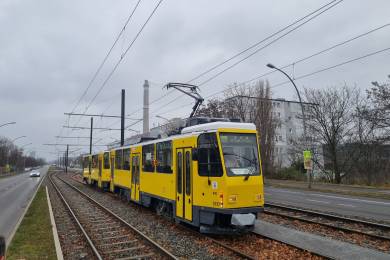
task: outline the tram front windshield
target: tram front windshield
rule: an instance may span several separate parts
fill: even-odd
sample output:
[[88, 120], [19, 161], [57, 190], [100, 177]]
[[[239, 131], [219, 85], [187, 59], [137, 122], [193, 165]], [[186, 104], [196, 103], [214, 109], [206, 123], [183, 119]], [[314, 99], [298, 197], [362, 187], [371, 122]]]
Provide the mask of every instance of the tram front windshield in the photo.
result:
[[260, 175], [260, 168], [258, 154], [258, 150], [256, 134], [238, 133], [220, 133], [220, 137], [226, 170], [228, 176], [247, 176]]

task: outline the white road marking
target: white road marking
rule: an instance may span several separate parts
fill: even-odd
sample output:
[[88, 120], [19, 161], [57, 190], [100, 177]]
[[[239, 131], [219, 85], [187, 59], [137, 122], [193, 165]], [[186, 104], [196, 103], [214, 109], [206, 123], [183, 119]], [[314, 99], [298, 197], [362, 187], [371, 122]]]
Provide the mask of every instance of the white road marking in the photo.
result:
[[301, 192], [290, 191], [284, 190], [276, 190], [278, 191], [274, 191], [277, 192], [287, 193], [298, 194], [304, 194]]
[[308, 201], [316, 202], [321, 203], [328, 204], [331, 202], [325, 201], [315, 200], [309, 199], [305, 199]]
[[336, 204], [340, 206], [351, 207], [356, 207], [356, 206], [349, 204]]
[[385, 205], [389, 205], [390, 207], [390, 202], [386, 202], [370, 200], [360, 199], [351, 198], [341, 197], [337, 196], [320, 194], [314, 193], [308, 193], [292, 191], [282, 190], [274, 190], [274, 192], [288, 193], [295, 194], [301, 194], [305, 196], [309, 195], [323, 197], [337, 199], [353, 201], [369, 203], [374, 204]]
[[390, 205], [390, 202], [385, 202], [369, 200], [359, 199], [349, 198], [334, 196], [330, 195], [316, 194], [311, 194], [313, 195], [323, 197], [334, 198], [338, 199], [354, 201], [363, 202], [374, 204], [389, 205]]

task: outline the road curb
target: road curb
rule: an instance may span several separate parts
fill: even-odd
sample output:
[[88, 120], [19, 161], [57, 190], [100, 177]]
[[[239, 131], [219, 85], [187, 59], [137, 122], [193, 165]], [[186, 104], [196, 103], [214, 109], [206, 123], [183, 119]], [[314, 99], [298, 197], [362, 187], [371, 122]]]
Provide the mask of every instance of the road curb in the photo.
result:
[[43, 181], [46, 177], [49, 170], [49, 168], [46, 174], [40, 181], [40, 182], [37, 187], [34, 193], [24, 210], [22, 214], [18, 220], [18, 221], [11, 233], [6, 243], [6, 247], [8, 250], [8, 247], [11, 243], [14, 236], [22, 221], [36, 195]]
[[53, 235], [55, 246], [57, 258], [59, 260], [63, 260], [63, 254], [61, 248], [58, 234], [56, 226], [55, 219], [53, 213], [50, 199], [47, 186], [46, 187], [46, 191], [48, 204], [50, 217], [52, 228]]

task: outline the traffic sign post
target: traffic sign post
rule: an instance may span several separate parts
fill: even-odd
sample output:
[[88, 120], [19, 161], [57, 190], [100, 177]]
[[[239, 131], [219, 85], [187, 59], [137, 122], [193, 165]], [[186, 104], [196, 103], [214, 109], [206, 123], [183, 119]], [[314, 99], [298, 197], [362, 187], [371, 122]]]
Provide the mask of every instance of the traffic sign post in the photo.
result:
[[313, 169], [312, 168], [312, 155], [310, 150], [305, 150], [304, 152], [303, 150], [304, 164], [304, 169], [309, 170]]
[[309, 182], [308, 188], [311, 189], [312, 177], [311, 173], [312, 169], [312, 154], [310, 150], [305, 150], [303, 151], [304, 163], [304, 169], [306, 169], [308, 180], [308, 184]]

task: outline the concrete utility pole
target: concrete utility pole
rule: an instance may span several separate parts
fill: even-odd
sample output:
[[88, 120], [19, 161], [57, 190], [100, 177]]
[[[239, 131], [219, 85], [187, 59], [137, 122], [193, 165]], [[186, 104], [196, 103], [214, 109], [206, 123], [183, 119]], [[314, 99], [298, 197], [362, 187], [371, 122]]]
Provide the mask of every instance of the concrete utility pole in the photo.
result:
[[125, 145], [124, 144], [124, 138], [125, 120], [125, 89], [122, 89], [121, 94], [121, 140], [121, 146]]
[[[90, 151], [89, 153], [91, 157], [92, 155], [92, 148], [93, 132], [93, 117], [91, 117], [90, 130]], [[91, 173], [91, 164], [89, 161], [89, 176]]]
[[65, 173], [68, 173], [68, 164], [69, 160], [68, 162], [69, 149], [69, 145], [67, 145], [66, 153], [65, 164]]
[[93, 117], [91, 117], [90, 124], [90, 146], [89, 153], [91, 156], [92, 152], [92, 148], [93, 132]]
[[149, 132], [149, 85], [148, 80], [145, 80], [143, 87], [144, 89], [144, 97], [143, 104], [144, 102], [143, 109], [143, 132], [144, 134]]

